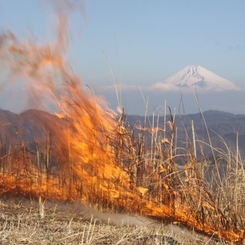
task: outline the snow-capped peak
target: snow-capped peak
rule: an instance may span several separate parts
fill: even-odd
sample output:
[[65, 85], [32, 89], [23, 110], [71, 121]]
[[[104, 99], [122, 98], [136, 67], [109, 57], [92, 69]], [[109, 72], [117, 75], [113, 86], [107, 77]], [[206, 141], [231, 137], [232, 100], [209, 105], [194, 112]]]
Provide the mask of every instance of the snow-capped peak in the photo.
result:
[[237, 90], [241, 90], [241, 88], [237, 86], [233, 83], [223, 78], [204, 68], [200, 66], [197, 66], [191, 65], [181, 70], [181, 71], [167, 79], [163, 82], [159, 82], [153, 85], [152, 86], [153, 90], [154, 88], [166, 90], [172, 90], [188, 88], [199, 88], [203, 90], [216, 91]]

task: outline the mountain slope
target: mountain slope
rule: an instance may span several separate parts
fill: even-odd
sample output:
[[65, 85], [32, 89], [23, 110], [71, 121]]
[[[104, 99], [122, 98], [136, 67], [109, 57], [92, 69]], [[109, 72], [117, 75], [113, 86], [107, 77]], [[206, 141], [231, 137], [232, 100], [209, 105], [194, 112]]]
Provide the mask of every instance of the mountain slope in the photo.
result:
[[[27, 147], [31, 149], [33, 146], [40, 145], [45, 145], [50, 134], [54, 148], [53, 150], [61, 149], [65, 145], [65, 140], [60, 137], [61, 133], [59, 132], [66, 130], [67, 126], [67, 122], [66, 121], [46, 112], [38, 110], [29, 110], [19, 114], [14, 113], [0, 109], [0, 133], [2, 144], [9, 145], [21, 145], [23, 141]], [[242, 155], [245, 155], [245, 115], [237, 115], [220, 111], [209, 110], [203, 113], [210, 134], [211, 140], [214, 144], [214, 146], [220, 148], [222, 144], [220, 136], [226, 140], [229, 146], [234, 147], [236, 143], [236, 132], [239, 132], [239, 145]], [[197, 138], [197, 139], [207, 141], [207, 133], [200, 113], [195, 114], [181, 115], [175, 115], [175, 125], [178, 129], [178, 138], [179, 142], [185, 142], [187, 133], [192, 140], [191, 122], [193, 119]], [[129, 124], [133, 127], [139, 125], [143, 126], [144, 116], [128, 115], [127, 118]], [[163, 122], [164, 120], [163, 116], [158, 117], [159, 123], [155, 127], [164, 128]], [[151, 122], [153, 122], [152, 116], [149, 116], [146, 127], [150, 128], [152, 127]], [[169, 120], [169, 115], [167, 115], [167, 120]], [[156, 123], [157, 119], [155, 118], [154, 122]]]
[[[227, 150], [222, 139], [222, 137], [230, 148], [235, 149], [236, 145], [236, 133], [239, 132], [239, 144], [240, 152], [243, 157], [245, 156], [245, 115], [238, 115], [230, 113], [219, 111], [210, 110], [203, 113], [207, 126], [213, 147], [219, 149], [223, 149], [224, 152], [227, 152]], [[178, 128], [177, 136], [178, 146], [182, 148], [186, 146], [187, 141], [192, 141], [192, 130], [191, 121], [194, 121], [195, 133], [196, 133], [197, 145], [201, 142], [205, 142], [209, 145], [209, 140], [202, 116], [199, 112], [195, 114], [181, 115], [175, 115], [175, 127]], [[154, 121], [156, 127], [164, 128], [163, 122], [164, 118], [163, 116], [157, 117], [153, 120], [152, 116], [148, 116], [147, 121], [146, 127], [151, 128], [152, 126], [152, 122]], [[144, 116], [130, 115], [127, 117], [130, 125], [142, 125], [142, 122], [144, 122]], [[204, 153], [208, 155], [210, 152], [210, 147], [205, 147]], [[167, 120], [169, 120], [169, 115], [167, 115]], [[151, 135], [149, 132], [149, 138]]]

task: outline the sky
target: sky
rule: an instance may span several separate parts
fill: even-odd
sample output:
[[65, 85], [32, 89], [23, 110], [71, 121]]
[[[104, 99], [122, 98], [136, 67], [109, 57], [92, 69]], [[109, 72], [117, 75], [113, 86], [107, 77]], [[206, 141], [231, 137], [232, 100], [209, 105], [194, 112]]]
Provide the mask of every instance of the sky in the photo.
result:
[[[115, 83], [122, 83], [127, 85], [146, 86], [163, 81], [189, 65], [199, 65], [232, 82], [241, 87], [245, 87], [245, 14], [245, 1], [241, 0], [154, 0], [150, 1], [146, 0], [87, 0], [79, 12], [72, 13], [70, 30], [71, 42], [68, 57], [69, 62], [76, 73], [80, 74], [84, 83], [94, 88], [99, 93], [101, 87]], [[0, 32], [11, 30], [18, 36], [22, 38], [31, 35], [36, 36], [41, 43], [54, 39], [54, 11], [46, 1], [36, 0], [0, 0]], [[245, 110], [241, 107], [243, 96], [233, 95], [229, 100], [237, 104], [226, 106], [222, 99], [211, 104], [204, 100], [204, 109], [220, 109], [245, 114]], [[142, 96], [139, 91], [138, 95], [131, 93], [122, 95], [129, 113], [136, 114], [142, 104]], [[154, 107], [158, 106], [170, 97], [169, 94], [147, 95], [153, 103], [158, 96], [160, 100], [156, 101]], [[115, 96], [107, 93], [106, 97], [114, 110], [115, 106]], [[180, 95], [171, 94], [171, 99], [175, 98], [175, 101], [180, 101]], [[188, 110], [193, 113], [197, 108]], [[213, 106], [218, 103], [223, 107]], [[173, 106], [178, 106], [177, 104], [173, 102]]]

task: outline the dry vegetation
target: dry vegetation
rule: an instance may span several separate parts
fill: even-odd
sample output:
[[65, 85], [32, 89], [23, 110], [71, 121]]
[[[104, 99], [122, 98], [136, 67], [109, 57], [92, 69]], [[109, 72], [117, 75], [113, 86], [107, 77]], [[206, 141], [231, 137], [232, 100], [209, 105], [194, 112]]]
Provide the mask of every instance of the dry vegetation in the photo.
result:
[[[56, 152], [53, 146], [57, 146], [49, 133], [45, 142], [37, 147], [37, 151], [29, 148], [23, 143], [19, 146], [11, 146], [1, 145], [0, 175], [1, 175], [0, 189], [2, 197], [1, 202], [1, 244], [166, 244], [166, 238], [170, 243], [174, 241], [164, 236], [172, 237], [181, 244], [225, 244], [224, 239], [243, 244], [244, 215], [244, 176], [243, 161], [239, 156], [238, 146], [233, 154], [227, 147], [227, 153], [209, 146], [214, 158], [211, 160], [202, 155], [196, 156], [197, 141], [200, 149], [206, 143], [195, 139], [194, 123], [192, 135], [187, 137], [192, 138], [192, 148], [184, 149], [177, 149], [176, 144], [177, 139], [173, 115], [166, 116], [166, 124], [162, 129], [157, 126], [158, 122], [152, 122], [152, 128], [137, 124], [134, 128], [127, 124], [126, 117], [123, 113], [118, 119], [114, 133], [110, 138], [109, 145], [115, 158], [113, 162], [127, 179], [120, 180], [109, 175], [103, 179], [99, 177], [107, 172], [97, 173], [102, 169], [93, 163], [80, 165], [73, 158], [73, 162], [67, 158], [67, 152], [61, 151]], [[101, 210], [106, 211], [141, 214], [159, 219], [156, 226], [124, 226], [102, 223], [94, 216], [90, 221], [76, 200], [81, 200], [96, 204]], [[206, 237], [193, 233], [190, 237], [190, 231], [184, 230], [176, 232], [166, 230], [159, 221], [169, 224], [173, 222], [179, 225], [205, 233]], [[79, 176], [75, 169], [71, 168], [71, 164], [82, 168], [82, 172]], [[28, 197], [23, 199], [19, 195]], [[56, 202], [47, 200], [60, 200]], [[108, 162], [109, 168], [112, 163]], [[10, 198], [17, 195], [17, 198]]]
[[70, 244], [103, 245], [120, 244], [124, 245], [134, 244], [139, 245], [146, 244], [159, 245], [198, 244], [207, 244], [211, 245], [220, 244], [228, 244], [223, 241], [211, 238], [198, 234], [193, 231], [189, 231], [185, 228], [170, 228], [164, 224], [154, 220], [150, 225], [145, 225], [143, 221], [141, 225], [126, 225], [114, 224], [110, 220], [102, 222], [94, 215], [89, 219], [83, 218], [86, 216], [84, 206], [80, 202], [73, 203], [49, 201], [44, 201], [40, 202], [29, 198], [18, 197], [2, 196], [0, 200], [0, 210], [1, 214], [0, 221], [0, 244]]

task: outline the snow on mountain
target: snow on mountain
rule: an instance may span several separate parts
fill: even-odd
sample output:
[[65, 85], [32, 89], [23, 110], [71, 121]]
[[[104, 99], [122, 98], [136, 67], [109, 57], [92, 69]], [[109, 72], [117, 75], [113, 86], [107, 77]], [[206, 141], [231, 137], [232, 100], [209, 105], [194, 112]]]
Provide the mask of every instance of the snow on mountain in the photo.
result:
[[159, 82], [154, 84], [150, 86], [152, 90], [158, 89], [171, 91], [172, 90], [179, 90], [191, 88], [199, 88], [198, 92], [199, 91], [220, 91], [241, 90], [241, 88], [237, 86], [233, 83], [223, 78], [204, 68], [200, 66], [196, 66], [190, 65], [180, 71], [176, 74], [167, 79], [163, 82]]
[[189, 65], [174, 75], [170, 77], [164, 81], [155, 83], [149, 86], [140, 86], [124, 84], [117, 84], [105, 86], [101, 86], [99, 89], [104, 92], [126, 91], [131, 92], [136, 91], [140, 93], [140, 90], [148, 92], [163, 91], [193, 92], [193, 89], [197, 89], [197, 93], [204, 92], [221, 92], [238, 91], [242, 91], [242, 88], [227, 80], [200, 66]]

